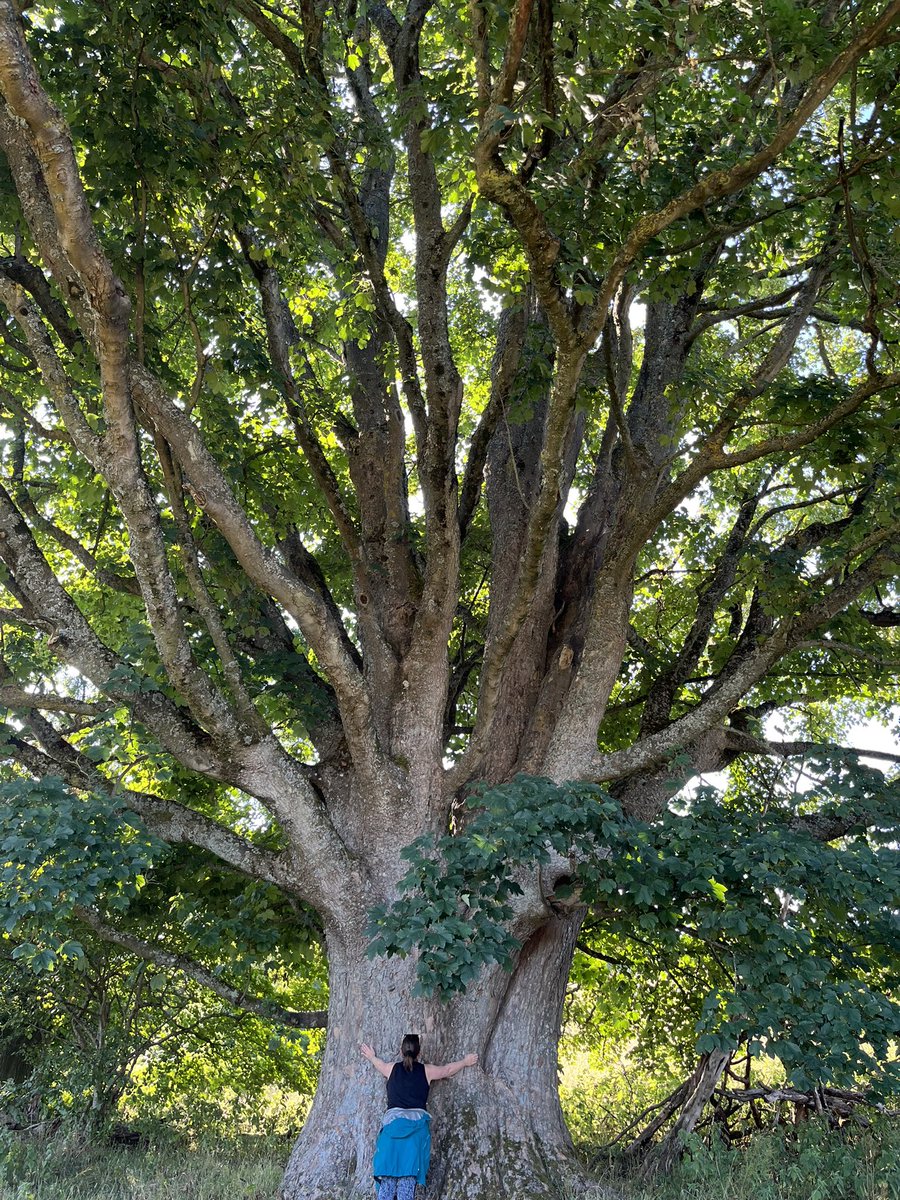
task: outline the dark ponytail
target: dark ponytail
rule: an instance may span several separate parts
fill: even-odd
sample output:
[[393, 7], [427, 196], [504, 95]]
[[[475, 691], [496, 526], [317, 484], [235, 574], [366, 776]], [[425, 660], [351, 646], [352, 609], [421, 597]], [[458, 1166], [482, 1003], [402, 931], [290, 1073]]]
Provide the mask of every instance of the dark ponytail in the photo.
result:
[[407, 1072], [411, 1072], [420, 1052], [420, 1040], [417, 1034], [407, 1034], [403, 1039], [401, 1047], [401, 1051], [403, 1059], [403, 1067]]

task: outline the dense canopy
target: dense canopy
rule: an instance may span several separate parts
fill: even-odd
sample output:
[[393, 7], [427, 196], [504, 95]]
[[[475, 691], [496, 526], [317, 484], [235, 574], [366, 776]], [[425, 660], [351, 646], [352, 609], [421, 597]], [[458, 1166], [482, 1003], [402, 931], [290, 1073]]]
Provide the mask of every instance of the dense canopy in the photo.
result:
[[[45, 970], [79, 954], [79, 930], [190, 977], [232, 1002], [303, 1026], [288, 982], [325, 944], [331, 1003], [320, 1094], [284, 1181], [288, 1200], [364, 1192], [377, 1107], [355, 1047], [363, 1034], [387, 1054], [409, 1023], [427, 1031], [436, 1057], [478, 1050], [484, 1068], [446, 1091], [432, 1186], [446, 1197], [551, 1196], [570, 1148], [555, 1094], [560, 1013], [578, 929], [613, 962], [632, 933], [652, 944], [640, 970], [689, 962], [700, 988], [666, 1019], [679, 1038], [698, 1031], [714, 1077], [729, 1046], [779, 1046], [799, 1074], [881, 1072], [896, 1014], [896, 787], [847, 748], [862, 717], [894, 722], [897, 687], [898, 455], [898, 0], [516, 0], [515, 4], [366, 0], [94, 0], [23, 5], [0, 0], [0, 415], [0, 699], [6, 707], [2, 899], [19, 958]], [[696, 791], [698, 776], [732, 766], [724, 791]], [[834, 1038], [808, 1002], [821, 987]]]

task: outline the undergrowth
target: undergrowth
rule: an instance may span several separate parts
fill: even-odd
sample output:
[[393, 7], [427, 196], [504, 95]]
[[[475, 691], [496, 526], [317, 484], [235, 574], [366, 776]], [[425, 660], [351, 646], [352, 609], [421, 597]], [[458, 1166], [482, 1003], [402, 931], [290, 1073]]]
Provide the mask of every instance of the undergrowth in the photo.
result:
[[727, 1150], [722, 1143], [713, 1142], [710, 1147], [694, 1140], [687, 1155], [673, 1175], [635, 1193], [642, 1200], [900, 1200], [900, 1128], [885, 1126], [850, 1138], [810, 1122], [797, 1134], [770, 1133], [758, 1135], [740, 1150]]
[[[290, 1144], [283, 1138], [229, 1138], [192, 1145], [180, 1138], [136, 1148], [104, 1146], [73, 1133], [40, 1140], [3, 1131], [0, 1135], [0, 1200], [274, 1200]], [[574, 1191], [566, 1200], [593, 1200], [614, 1195], [622, 1200], [900, 1200], [900, 1127], [885, 1124], [849, 1139], [811, 1123], [797, 1132], [759, 1135], [740, 1151], [694, 1141], [685, 1160], [670, 1177], [643, 1184], [621, 1171], [612, 1160], [600, 1174], [596, 1189]]]
[[71, 1134], [45, 1139], [34, 1139], [19, 1135], [0, 1134], [0, 1200], [274, 1200], [289, 1148], [284, 1139], [238, 1138], [197, 1145], [172, 1141], [136, 1148], [105, 1145]]

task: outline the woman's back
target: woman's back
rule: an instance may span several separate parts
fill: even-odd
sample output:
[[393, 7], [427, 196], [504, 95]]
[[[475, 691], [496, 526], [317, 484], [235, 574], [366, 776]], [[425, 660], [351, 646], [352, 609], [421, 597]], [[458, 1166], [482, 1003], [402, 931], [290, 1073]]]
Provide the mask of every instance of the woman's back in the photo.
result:
[[424, 1109], [427, 1104], [429, 1086], [424, 1065], [419, 1062], [414, 1062], [411, 1070], [406, 1071], [403, 1062], [395, 1064], [387, 1081], [387, 1100], [389, 1108]]

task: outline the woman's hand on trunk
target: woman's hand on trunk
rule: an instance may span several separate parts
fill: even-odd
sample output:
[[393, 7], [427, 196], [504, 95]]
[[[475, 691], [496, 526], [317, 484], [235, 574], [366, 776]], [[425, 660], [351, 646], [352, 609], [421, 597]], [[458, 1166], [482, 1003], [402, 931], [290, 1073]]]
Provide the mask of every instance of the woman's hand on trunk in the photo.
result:
[[387, 1079], [390, 1075], [392, 1070], [393, 1064], [389, 1064], [377, 1057], [372, 1047], [366, 1043], [362, 1043], [360, 1049], [363, 1056]]

